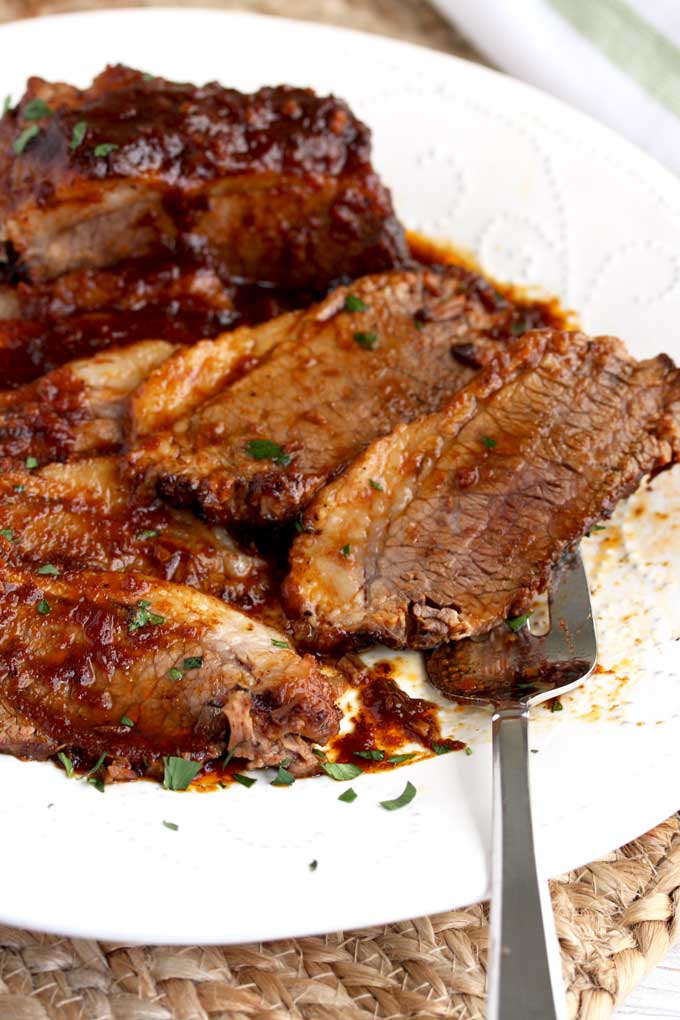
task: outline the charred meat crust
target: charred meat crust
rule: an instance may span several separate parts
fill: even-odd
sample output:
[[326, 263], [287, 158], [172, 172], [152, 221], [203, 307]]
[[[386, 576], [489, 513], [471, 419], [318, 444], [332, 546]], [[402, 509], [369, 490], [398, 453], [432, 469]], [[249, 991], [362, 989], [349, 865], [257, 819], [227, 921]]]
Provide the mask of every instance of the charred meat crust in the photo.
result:
[[[107, 68], [85, 91], [33, 77], [21, 102], [0, 120], [0, 240], [10, 244], [29, 279], [45, 280], [72, 269], [109, 265], [122, 259], [182, 249], [214, 260], [228, 273], [244, 278], [296, 286], [327, 286], [330, 280], [404, 264], [408, 257], [403, 231], [394, 217], [390, 197], [370, 165], [370, 131], [335, 97], [317, 97], [311, 90], [281, 86], [246, 95], [213, 83], [201, 87], [171, 82], [120, 66]], [[22, 117], [28, 103], [39, 98], [50, 108], [44, 117], [29, 122], [41, 129], [18, 155], [12, 148], [27, 121]]]
[[341, 477], [323, 490], [305, 514], [302, 533], [294, 541], [283, 594], [289, 611], [297, 620], [297, 637], [321, 649], [349, 642], [377, 640], [393, 646], [423, 648], [485, 632], [503, 620], [528, 609], [535, 594], [545, 589], [554, 564], [591, 526], [638, 486], [641, 478], [667, 468], [680, 459], [680, 373], [665, 355], [639, 363], [628, 356], [620, 340], [547, 330], [530, 333], [498, 354], [482, 373], [439, 411], [374, 442]]

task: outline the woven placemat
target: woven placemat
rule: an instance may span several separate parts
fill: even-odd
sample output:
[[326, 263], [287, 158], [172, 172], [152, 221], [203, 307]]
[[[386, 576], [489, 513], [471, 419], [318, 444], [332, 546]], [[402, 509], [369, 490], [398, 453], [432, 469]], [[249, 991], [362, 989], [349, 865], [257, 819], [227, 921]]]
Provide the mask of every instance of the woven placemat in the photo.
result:
[[[393, 925], [310, 938], [236, 947], [137, 947], [47, 936], [0, 926], [0, 1020], [393, 1020], [483, 1020], [487, 935], [486, 905], [476, 906]], [[558, 879], [551, 886], [562, 952], [570, 1020], [605, 1020], [680, 936], [680, 819], [675, 817], [607, 857]], [[197, 0], [197, 5], [247, 9], [350, 26], [410, 40], [472, 59], [482, 60], [445, 20], [422, 0]], [[99, 7], [129, 6], [130, 0], [100, 3], [89, 0], [0, 0], [0, 20]]]
[[[228, 947], [136, 947], [41, 935], [0, 927], [0, 1020], [379, 1020], [481, 1020], [484, 1015], [484, 989], [488, 932], [486, 905], [477, 906], [387, 926], [307, 938]], [[680, 819], [675, 817], [605, 858], [552, 882], [553, 903], [562, 951], [570, 1019], [605, 1020], [647, 972], [663, 958], [680, 933]]]

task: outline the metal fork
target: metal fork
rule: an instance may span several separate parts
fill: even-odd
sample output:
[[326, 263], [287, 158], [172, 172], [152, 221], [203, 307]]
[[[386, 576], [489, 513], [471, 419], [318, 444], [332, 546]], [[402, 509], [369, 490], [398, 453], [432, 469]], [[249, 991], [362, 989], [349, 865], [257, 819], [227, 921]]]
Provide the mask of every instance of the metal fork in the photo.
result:
[[488, 976], [488, 1020], [561, 1020], [566, 1014], [559, 953], [547, 882], [538, 878], [530, 802], [528, 726], [530, 708], [575, 688], [589, 676], [596, 664], [597, 644], [587, 579], [579, 551], [566, 557], [554, 578], [549, 600], [550, 627], [545, 637], [533, 636], [525, 624], [514, 632], [504, 624], [482, 640], [469, 640], [445, 646], [431, 655], [427, 664], [429, 679], [448, 699], [493, 707], [493, 816], [490, 937]]

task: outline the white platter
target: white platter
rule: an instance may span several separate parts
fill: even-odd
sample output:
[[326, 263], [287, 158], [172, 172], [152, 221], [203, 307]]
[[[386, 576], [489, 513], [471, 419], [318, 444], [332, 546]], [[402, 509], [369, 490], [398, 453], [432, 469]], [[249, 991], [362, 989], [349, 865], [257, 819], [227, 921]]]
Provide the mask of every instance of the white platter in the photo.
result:
[[[680, 358], [680, 182], [611, 132], [530, 88], [482, 68], [423, 49], [370, 36], [291, 22], [211, 11], [154, 9], [60, 16], [11, 24], [0, 29], [0, 93], [21, 94], [28, 73], [84, 84], [106, 63], [119, 61], [179, 80], [215, 80], [244, 89], [287, 81], [338, 93], [374, 128], [375, 162], [394, 193], [398, 212], [407, 225], [474, 251], [485, 268], [499, 279], [540, 286], [579, 312], [586, 330], [621, 334], [637, 356], [664, 350]], [[353, 805], [337, 802], [343, 787], [323, 777], [275, 790], [263, 776], [251, 790], [236, 787], [209, 794], [173, 794], [147, 783], [109, 788], [104, 796], [82, 782], [68, 781], [53, 766], [0, 759], [0, 792], [2, 888], [0, 917], [4, 922], [46, 930], [125, 941], [189, 943], [238, 942], [380, 923], [460, 906], [485, 897], [488, 873], [490, 754], [487, 720], [482, 713], [447, 711], [448, 723], [475, 749], [473, 755], [454, 754], [354, 781], [359, 797]], [[540, 854], [551, 875], [586, 862], [636, 836], [680, 808], [680, 469], [657, 480], [651, 493], [641, 492], [605, 531], [584, 542], [599, 625], [602, 671], [586, 689], [567, 699], [559, 716], [539, 710], [533, 733], [533, 775]], [[417, 798], [402, 811], [386, 813], [377, 802], [400, 792], [408, 778], [417, 786]], [[426, 693], [415, 658], [403, 662], [404, 683]]]

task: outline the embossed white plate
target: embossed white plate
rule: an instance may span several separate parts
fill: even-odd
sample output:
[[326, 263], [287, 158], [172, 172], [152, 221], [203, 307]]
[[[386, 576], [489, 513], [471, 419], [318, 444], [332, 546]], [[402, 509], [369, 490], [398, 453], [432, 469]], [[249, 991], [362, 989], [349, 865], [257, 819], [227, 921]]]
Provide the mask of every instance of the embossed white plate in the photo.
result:
[[[548, 97], [497, 74], [433, 52], [360, 34], [250, 16], [188, 9], [118, 11], [26, 21], [0, 28], [0, 93], [19, 94], [29, 73], [85, 84], [107, 62], [121, 61], [173, 78], [201, 82], [215, 78], [247, 90], [285, 81], [343, 95], [374, 130], [376, 164], [393, 189], [397, 208], [407, 225], [470, 248], [496, 278], [544, 287], [579, 312], [587, 330], [621, 333], [636, 355], [680, 352], [680, 183], [627, 143]], [[473, 745], [473, 755], [453, 754], [354, 782], [359, 798], [351, 805], [336, 800], [344, 787], [323, 777], [275, 790], [263, 775], [252, 789], [236, 787], [210, 794], [173, 794], [146, 783], [110, 788], [103, 796], [82, 782], [69, 781], [51, 765], [0, 760], [1, 884], [0, 916], [5, 922], [72, 934], [149, 942], [228, 942], [309, 933], [394, 920], [463, 905], [486, 895], [488, 870], [490, 753], [486, 716], [446, 709], [446, 725]], [[598, 617], [603, 671], [556, 714], [538, 710], [532, 737], [535, 804], [541, 859], [552, 875], [595, 858], [643, 832], [680, 807], [680, 469], [634, 497], [603, 532], [584, 542]], [[388, 813], [377, 802], [400, 793], [407, 779], [417, 785], [417, 798], [404, 810]], [[415, 656], [402, 658], [403, 681], [411, 689], [426, 692]]]

